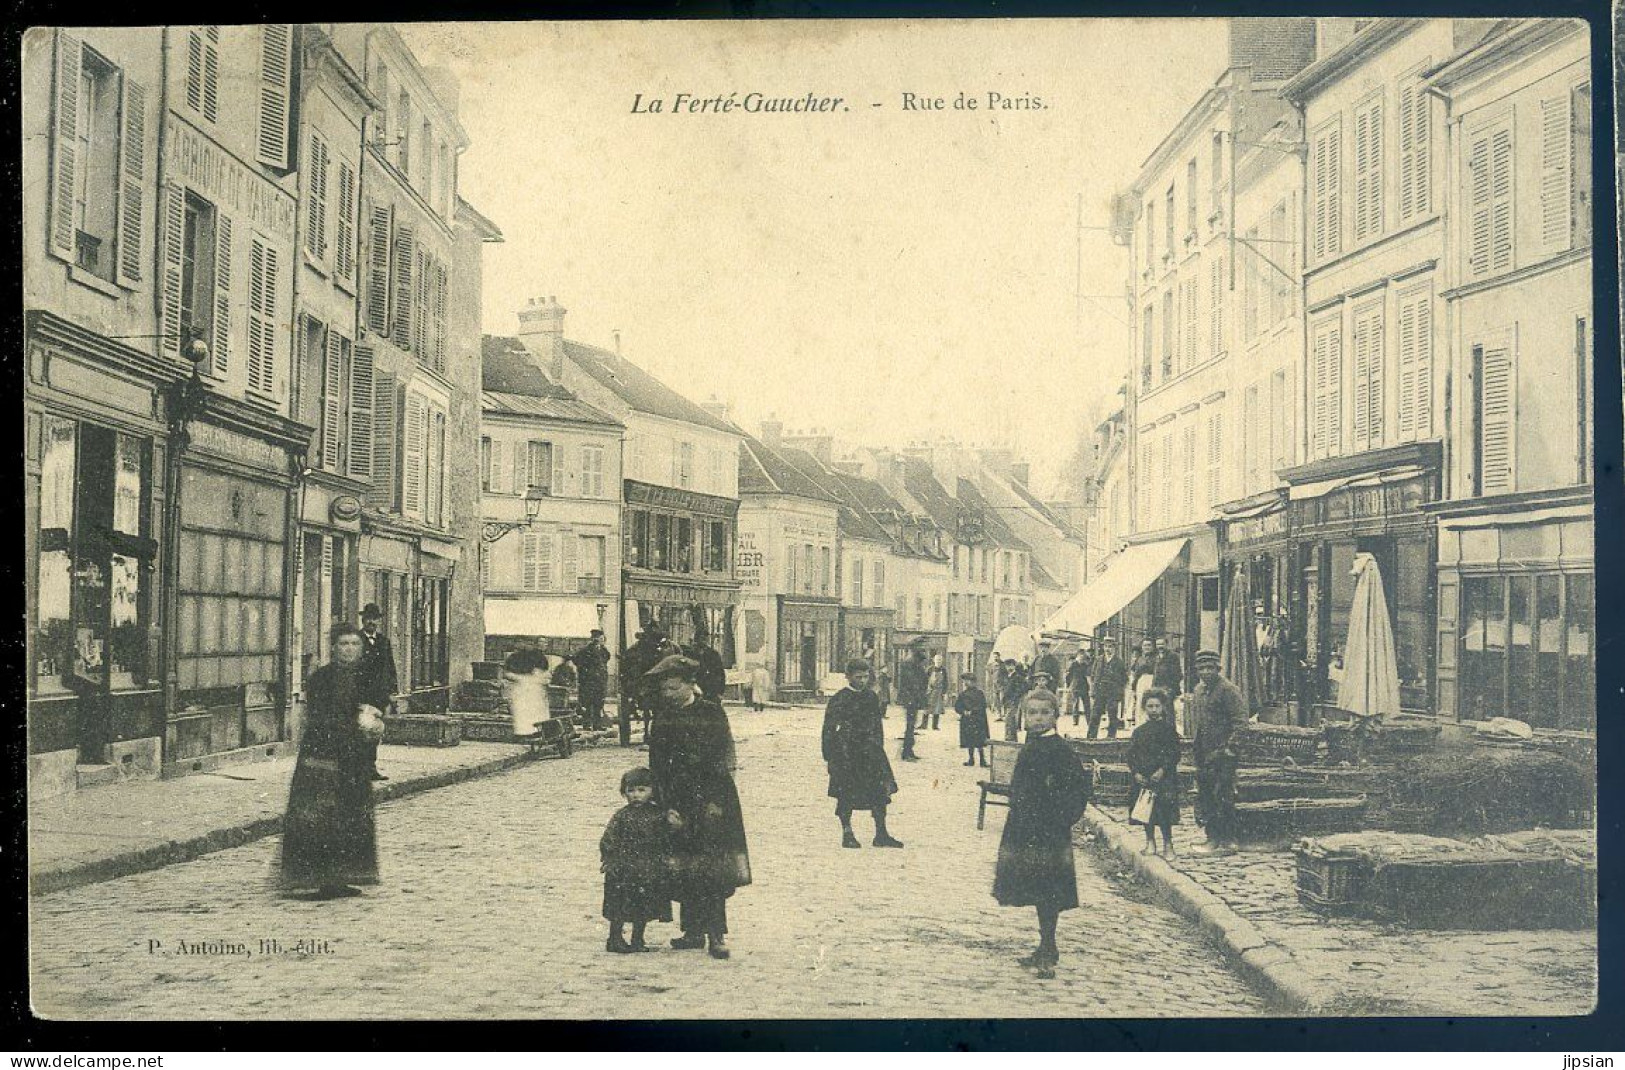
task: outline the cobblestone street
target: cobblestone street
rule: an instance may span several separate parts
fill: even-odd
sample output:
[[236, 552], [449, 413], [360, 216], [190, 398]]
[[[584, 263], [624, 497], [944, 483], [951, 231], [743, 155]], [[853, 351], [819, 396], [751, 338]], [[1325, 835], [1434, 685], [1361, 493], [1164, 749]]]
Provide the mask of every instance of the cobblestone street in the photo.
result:
[[[1116, 877], [1114, 863], [1083, 848], [1078, 857], [1081, 910], [1062, 915], [1059, 976], [1037, 986], [1015, 960], [1035, 943], [1032, 911], [998, 908], [988, 892], [1004, 810], [990, 809], [985, 831], [975, 830], [977, 770], [964, 768], [952, 725], [922, 735], [922, 762], [896, 766], [902, 784], [890, 824], [906, 850], [872, 850], [866, 814], [854, 821], [865, 849], [842, 851], [817, 749], [821, 711], [805, 708], [756, 714], [729, 710], [739, 742], [739, 780], [756, 882], [730, 900], [732, 962], [665, 948], [676, 926], [651, 926], [654, 955], [605, 954], [597, 846], [622, 770], [645, 755], [609, 748], [580, 752], [569, 762], [546, 761], [384, 805], [378, 813], [383, 884], [357, 899], [317, 903], [278, 899], [269, 890], [275, 837], [154, 871], [38, 898], [32, 904], [34, 1007], [53, 1018], [700, 1017], [1107, 1017], [1252, 1015], [1269, 1010], [1195, 928]], [[181, 942], [206, 942], [210, 954], [175, 954]], [[284, 953], [261, 953], [261, 940], [278, 942]], [[901, 714], [891, 710], [889, 735], [899, 734]]]

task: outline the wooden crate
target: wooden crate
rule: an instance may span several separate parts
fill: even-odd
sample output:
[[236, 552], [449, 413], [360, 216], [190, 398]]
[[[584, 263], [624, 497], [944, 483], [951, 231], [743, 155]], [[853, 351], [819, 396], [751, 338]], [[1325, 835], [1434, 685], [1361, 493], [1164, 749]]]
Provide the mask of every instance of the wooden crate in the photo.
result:
[[437, 746], [457, 746], [462, 740], [462, 719], [441, 714], [401, 714], [386, 718], [384, 743], [398, 745]]
[[1317, 759], [1322, 736], [1319, 730], [1254, 723], [1248, 726], [1239, 736], [1237, 743], [1240, 760], [1243, 764], [1272, 764], [1282, 762], [1289, 758], [1300, 766], [1314, 763]]
[[1244, 843], [1263, 844], [1287, 842], [1306, 836], [1352, 831], [1363, 827], [1363, 817], [1366, 801], [1362, 798], [1301, 799], [1276, 800], [1268, 802], [1238, 803], [1236, 807], [1236, 837]]
[[1313, 840], [1295, 846], [1294, 852], [1296, 865], [1296, 887], [1299, 900], [1314, 910], [1329, 913], [1358, 913], [1364, 909], [1366, 889], [1372, 868], [1367, 860], [1353, 853], [1322, 850]]

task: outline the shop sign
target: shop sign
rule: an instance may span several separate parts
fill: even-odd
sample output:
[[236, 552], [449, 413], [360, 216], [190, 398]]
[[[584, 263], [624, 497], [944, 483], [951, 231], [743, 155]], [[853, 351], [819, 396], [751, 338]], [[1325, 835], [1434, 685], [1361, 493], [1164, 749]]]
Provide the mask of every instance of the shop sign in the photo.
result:
[[674, 586], [629, 580], [625, 587], [625, 597], [640, 603], [686, 605], [695, 604], [712, 607], [723, 607], [734, 605], [735, 601], [730, 592], [684, 586]]
[[336, 496], [331, 502], [329, 508], [330, 515], [333, 520], [341, 522], [351, 522], [359, 518], [361, 511], [361, 503], [359, 498], [354, 495], [345, 494]]
[[284, 467], [286, 455], [281, 449], [273, 445], [203, 421], [194, 421], [190, 426], [191, 446], [217, 455], [278, 472]]
[[166, 133], [169, 137], [168, 165], [171, 173], [184, 179], [187, 185], [237, 217], [244, 215], [261, 229], [290, 241], [294, 239], [296, 201], [289, 194], [269, 183], [185, 123], [166, 123]]
[[1226, 528], [1227, 541], [1232, 545], [1284, 537], [1286, 533], [1286, 510], [1279, 510], [1265, 515], [1237, 519], [1228, 522]]
[[732, 499], [720, 498], [683, 489], [660, 486], [628, 480], [624, 483], [626, 503], [630, 505], [645, 505], [678, 510], [704, 515], [730, 517], [736, 515], [738, 502]]
[[735, 556], [735, 575], [744, 588], [759, 589], [763, 586], [765, 564], [765, 554], [757, 545], [757, 536], [755, 532], [747, 531], [739, 531]]

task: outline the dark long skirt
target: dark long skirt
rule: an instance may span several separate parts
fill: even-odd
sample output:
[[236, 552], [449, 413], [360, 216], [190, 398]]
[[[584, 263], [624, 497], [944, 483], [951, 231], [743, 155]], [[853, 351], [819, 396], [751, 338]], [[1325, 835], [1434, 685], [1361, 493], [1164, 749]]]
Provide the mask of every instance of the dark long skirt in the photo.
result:
[[280, 852], [278, 884], [286, 890], [378, 884], [378, 873], [375, 818], [370, 771], [359, 762], [317, 758], [300, 755], [293, 775]]

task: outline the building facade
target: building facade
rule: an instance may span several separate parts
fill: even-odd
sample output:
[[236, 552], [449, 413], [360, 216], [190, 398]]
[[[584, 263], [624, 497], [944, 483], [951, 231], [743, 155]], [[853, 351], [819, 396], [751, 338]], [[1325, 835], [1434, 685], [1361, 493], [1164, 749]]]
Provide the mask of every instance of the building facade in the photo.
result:
[[1591, 114], [1590, 52], [1585, 23], [1530, 19], [1512, 24], [1432, 69], [1424, 84], [1443, 99], [1448, 135], [1442, 193], [1448, 230], [1438, 273], [1453, 406], [1445, 412], [1449, 445], [1443, 463], [1443, 494], [1428, 510], [1437, 520], [1437, 688], [1439, 716], [1470, 721], [1506, 714], [1542, 728], [1596, 731], [1592, 425]]

